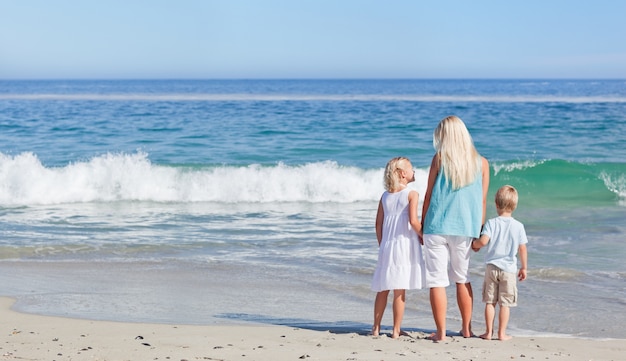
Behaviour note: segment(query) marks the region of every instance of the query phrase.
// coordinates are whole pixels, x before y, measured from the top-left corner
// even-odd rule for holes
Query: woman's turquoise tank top
[[[464,236],[478,238],[482,221],[483,206],[482,197],[482,172],[478,173],[476,180],[472,183],[460,189],[453,190],[450,182],[447,182],[443,171],[441,169],[432,188],[430,202],[424,222],[424,234],[429,234],[459,236]]]

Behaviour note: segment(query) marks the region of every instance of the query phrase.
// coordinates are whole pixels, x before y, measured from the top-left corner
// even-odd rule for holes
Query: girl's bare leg
[[[404,313],[405,307],[405,289],[400,289],[398,290],[394,290],[393,305],[393,318],[394,322],[393,329],[392,338],[398,338],[401,334],[401,325]]]
[[[388,290],[386,291],[382,291],[377,293],[375,301],[374,312],[374,324],[372,328],[372,336],[379,336],[381,324],[384,312],[387,304],[387,300],[389,292]]]

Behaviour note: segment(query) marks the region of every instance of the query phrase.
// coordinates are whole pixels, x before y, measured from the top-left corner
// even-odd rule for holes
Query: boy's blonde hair
[[[384,187],[388,192],[393,192],[400,188],[401,173],[406,162],[410,162],[409,158],[403,157],[395,157],[388,162],[385,169],[384,176]]]
[[[518,202],[518,193],[514,186],[506,185],[499,188],[496,194],[495,199],[496,207],[500,210],[508,212],[512,212],[516,209]]]
[[[440,164],[447,181],[451,182],[452,188],[456,190],[474,182],[481,170],[482,164],[481,157],[475,147],[471,136],[464,123],[459,117],[453,115],[442,119],[434,131],[433,138],[433,145],[439,156]]]

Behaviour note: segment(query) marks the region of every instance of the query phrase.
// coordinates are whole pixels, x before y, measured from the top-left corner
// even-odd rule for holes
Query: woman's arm
[[[481,227],[486,222],[487,204],[487,197],[489,186],[490,176],[489,163],[486,158],[482,157],[482,175],[483,207],[482,222]]]
[[[432,159],[429,174],[427,187],[423,204],[422,217],[422,232],[423,230],[424,223],[430,203],[432,193],[432,189],[439,171],[440,164],[438,154],[435,154]]]

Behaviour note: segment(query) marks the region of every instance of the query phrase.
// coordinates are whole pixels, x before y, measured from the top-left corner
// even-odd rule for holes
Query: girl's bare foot
[[[514,337],[505,334],[503,335],[499,336],[499,340],[502,341],[507,341],[512,339]]]
[[[489,333],[485,333],[478,336],[482,339],[487,340],[491,340],[491,334]]]

